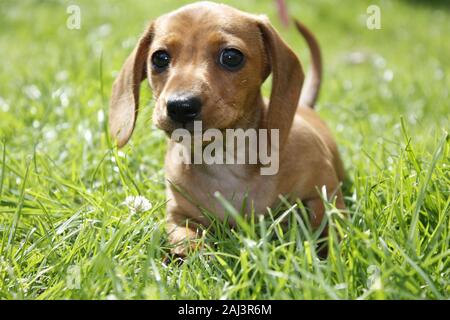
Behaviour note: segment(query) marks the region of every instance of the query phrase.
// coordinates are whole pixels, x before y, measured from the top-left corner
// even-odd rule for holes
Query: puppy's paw
[[[204,247],[204,243],[203,239],[199,238],[195,238],[197,239],[186,239],[180,243],[175,244],[175,247],[171,249],[171,253],[172,255],[180,257],[185,258],[190,255],[191,255],[195,252],[202,251]]]

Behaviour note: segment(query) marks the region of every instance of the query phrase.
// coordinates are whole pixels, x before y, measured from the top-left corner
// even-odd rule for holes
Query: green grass
[[[301,218],[304,212],[300,203],[274,210],[265,220],[242,221],[233,231],[216,222],[216,231],[205,234],[205,251],[191,255],[183,264],[163,261],[170,247],[164,229],[165,204],[163,164],[165,137],[151,125],[151,94],[145,84],[142,89],[142,109],[135,134],[127,147],[118,152],[110,148],[105,121],[109,96],[114,76],[148,21],[188,1],[75,1],[82,9],[82,29],[73,31],[66,28],[66,1],[16,1],[0,0],[0,137],[0,299],[120,298],[259,299],[450,299],[450,140],[447,132],[450,125],[450,41],[450,7],[441,1],[349,1],[315,0],[289,1],[291,13],[306,23],[317,35],[322,45],[325,63],[325,77],[318,110],[335,133],[351,182],[344,187],[350,218],[345,220],[328,204],[328,216],[330,221],[329,254],[328,259],[318,259],[316,251],[317,236]],[[227,2],[246,11],[268,14],[306,65],[308,60],[304,42],[294,30],[280,27],[271,1],[233,1]],[[132,215],[122,203],[128,195],[144,195],[154,207],[148,212]],[[365,26],[364,16],[368,4],[380,4],[383,29],[370,31]],[[80,276],[79,289],[70,284],[78,269]],[[286,232],[279,226],[282,219],[291,226]],[[229,214],[238,214],[232,207]]]

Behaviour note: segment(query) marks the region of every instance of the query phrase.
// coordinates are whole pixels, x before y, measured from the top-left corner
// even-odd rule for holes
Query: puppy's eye
[[[151,59],[153,67],[156,71],[160,72],[164,71],[169,65],[171,60],[171,58],[167,51],[161,50],[154,52]]]
[[[221,52],[220,56],[219,61],[222,66],[228,70],[232,71],[236,71],[240,69],[243,65],[244,61],[244,57],[243,53],[236,49],[225,49]]]

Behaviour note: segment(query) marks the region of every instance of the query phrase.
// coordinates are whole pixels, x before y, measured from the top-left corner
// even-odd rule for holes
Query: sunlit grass
[[[319,231],[311,232],[301,203],[285,203],[262,219],[241,220],[234,230],[217,221],[201,240],[204,250],[191,255],[183,264],[165,259],[170,247],[164,227],[165,203],[163,163],[166,137],[151,125],[151,95],[146,84],[142,86],[142,109],[135,133],[129,145],[120,151],[111,148],[106,131],[107,105],[113,79],[148,20],[189,1],[78,1],[82,11],[82,27],[79,31],[66,29],[66,1],[0,1],[0,59],[3,63],[0,77],[0,299],[114,298],[333,299],[430,299],[450,297],[450,146],[449,59],[450,43],[444,40],[450,31],[449,7],[420,4],[416,1],[380,1],[383,30],[370,31],[365,28],[364,14],[369,1],[344,1],[339,8],[335,1],[290,1],[291,14],[302,20],[314,30],[322,44],[325,62],[325,80],[317,110],[336,134],[350,180],[344,186],[349,218],[345,219],[328,203],[328,215],[330,230],[328,259],[318,259]],[[228,1],[234,5],[250,12],[269,14],[284,37],[307,63],[305,44],[293,29],[281,29],[271,1]],[[145,196],[153,206],[148,211],[133,213],[124,203],[126,196]],[[230,215],[239,215],[239,208],[232,208],[224,201]],[[74,287],[71,281],[74,271],[81,281]]]

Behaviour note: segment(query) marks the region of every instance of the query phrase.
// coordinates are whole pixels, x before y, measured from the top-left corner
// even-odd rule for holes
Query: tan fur
[[[340,187],[344,172],[337,148],[330,131],[313,110],[298,104],[304,79],[303,70],[297,57],[281,38],[265,17],[248,14],[224,5],[207,2],[200,2],[182,8],[159,18],[152,23],[125,64],[113,88],[110,116],[110,129],[119,146],[125,145],[131,135],[137,114],[139,83],[143,78],[148,78],[156,100],[153,118],[155,125],[169,134],[178,127],[167,116],[166,105],[169,95],[179,92],[187,92],[199,95],[203,101],[202,113],[203,129],[214,128],[280,128],[280,166],[278,174],[271,176],[260,175],[257,165],[194,165],[176,164],[173,146],[177,143],[169,139],[165,165],[167,184],[167,221],[170,240],[179,244],[173,252],[184,255],[190,246],[180,242],[198,237],[197,226],[202,225],[207,226],[209,222],[201,212],[199,206],[215,213],[220,219],[224,219],[225,211],[213,194],[218,191],[239,209],[246,194],[256,213],[264,214],[279,202],[279,194],[301,199],[312,211],[312,226],[319,226],[324,214],[324,206],[317,190],[325,185],[329,197],[336,196],[337,207],[343,209],[344,205]],[[245,54],[246,60],[243,70],[231,73],[220,68],[216,62],[220,49],[226,46],[233,46]],[[149,60],[153,52],[162,49],[170,51],[172,60],[169,70],[161,74],[152,72]],[[320,70],[315,70],[315,82],[306,94],[311,108],[317,96],[320,82]],[[273,77],[270,101],[266,104],[261,95],[261,86],[270,73]],[[313,61],[320,64],[320,52],[317,47],[313,52]],[[308,43],[317,45],[312,34],[307,33]],[[296,24],[300,31],[308,30],[303,26]],[[189,198],[182,194],[180,190],[189,193]]]

